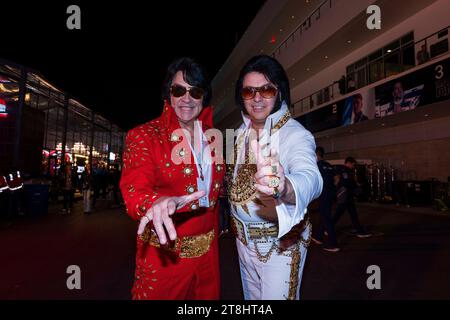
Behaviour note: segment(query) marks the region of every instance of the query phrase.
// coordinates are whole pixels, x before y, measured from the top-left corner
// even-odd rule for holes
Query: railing
[[[281,49],[283,46],[287,47],[288,43],[290,40],[294,41],[297,34],[300,36],[302,35],[304,31],[308,30],[311,26],[311,24],[320,19],[321,15],[321,10],[326,4],[330,9],[332,6],[332,0],[325,0],[318,8],[301,23],[299,25],[295,30],[290,33],[284,41],[280,43],[280,45],[276,47],[273,51],[271,55],[273,57],[277,56],[276,55],[281,53]]]
[[[339,79],[330,85],[292,103],[291,108],[291,113],[295,116],[299,116],[300,114],[304,114],[317,107],[325,103],[332,101],[353,91],[364,87],[372,83],[366,82],[366,84],[360,87],[356,86],[352,91],[348,91],[348,84],[344,82],[345,89],[343,93],[339,89]],[[444,35],[448,44],[449,38],[448,33],[450,26],[448,26],[418,41],[414,42],[415,66],[435,59],[448,52],[448,46],[446,51],[440,52],[436,50],[437,54],[431,55],[429,54],[431,45],[430,44],[434,45],[444,40]],[[421,48],[423,44],[426,46],[426,50],[428,54],[428,58],[424,61],[418,62],[416,56],[417,52],[417,48]],[[384,74],[384,77],[377,80],[378,81],[382,80],[391,75]],[[439,41],[434,42],[430,41],[433,38]],[[444,34],[442,37],[438,36]]]

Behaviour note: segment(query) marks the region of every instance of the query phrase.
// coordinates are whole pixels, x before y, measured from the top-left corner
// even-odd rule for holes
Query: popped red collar
[[[166,101],[164,101],[164,107],[161,116],[166,124],[172,128],[181,128],[176,114],[173,107]],[[213,111],[212,106],[206,106],[208,107],[203,107],[197,119],[202,122],[202,127],[204,131],[205,131],[213,127]]]

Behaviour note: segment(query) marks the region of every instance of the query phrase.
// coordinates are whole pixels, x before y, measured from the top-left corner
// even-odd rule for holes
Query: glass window
[[[19,83],[15,80],[7,76],[0,73],[0,99],[1,99],[6,102],[7,106],[9,104],[13,104],[18,102],[19,90]]]
[[[414,41],[414,34],[415,33],[411,32],[407,34],[401,38],[401,45],[403,46],[407,44],[409,44],[409,43]]]
[[[372,61],[377,59],[381,57],[382,57],[382,51],[381,49],[376,51],[370,55],[369,56],[369,61]]]
[[[349,65],[347,68],[347,73],[346,71],[347,75],[354,71],[355,65],[356,64],[351,64],[353,65]]]
[[[385,56],[384,60],[385,64],[385,77],[388,77],[399,73],[403,70],[402,66],[400,62],[400,53],[399,51],[395,51]]]
[[[363,57],[365,58],[361,59],[355,63],[355,69],[358,69],[362,67],[366,67],[365,66],[367,62],[367,57]]]
[[[50,150],[54,150],[59,142],[60,142],[58,138],[58,134],[61,134],[61,131],[58,132],[58,123],[61,123],[62,117],[59,112],[59,108],[50,108],[45,111],[46,113],[46,124],[45,147],[46,148]]]
[[[355,78],[356,88],[360,88],[365,86],[367,84],[366,77],[366,67],[364,65],[364,67],[359,69],[355,72],[356,80]]]
[[[383,51],[384,53],[384,55],[389,54],[395,50],[399,48],[400,44],[400,42],[401,41],[397,40],[395,41],[394,41],[388,45],[384,47]]]
[[[317,105],[319,105],[323,103],[323,94],[321,89],[318,93],[317,91],[316,97]]]
[[[384,66],[383,61],[382,59],[378,59],[378,60],[371,62],[368,67],[369,69],[369,78],[368,76],[369,83],[372,83],[377,81],[383,79],[384,75]]]
[[[413,43],[411,43],[411,44],[407,46],[402,48],[402,65],[404,66],[404,70],[406,70],[414,66],[415,64],[415,58],[414,54],[415,52]]]

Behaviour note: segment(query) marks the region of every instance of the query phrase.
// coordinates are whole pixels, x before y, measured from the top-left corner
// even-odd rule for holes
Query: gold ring
[[[280,178],[276,176],[272,176],[274,177],[271,177],[269,181],[269,185],[268,186],[272,188],[277,188],[279,186]]]

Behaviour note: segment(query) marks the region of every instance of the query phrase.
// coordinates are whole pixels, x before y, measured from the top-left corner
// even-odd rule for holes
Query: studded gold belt
[[[199,257],[203,255],[208,252],[212,242],[214,238],[214,229],[204,234],[197,235],[193,236],[188,236],[176,239],[173,243],[162,246],[159,242],[158,236],[154,230],[149,230],[148,227],[140,237],[143,241],[148,243],[153,246],[166,250],[179,253],[180,258],[194,258]]]

